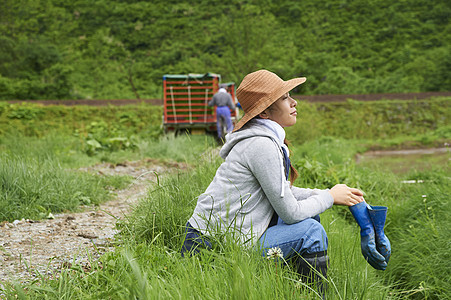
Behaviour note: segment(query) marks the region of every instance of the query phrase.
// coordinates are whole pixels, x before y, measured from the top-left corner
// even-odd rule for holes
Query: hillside
[[[138,1],[100,0],[95,2],[86,0],[67,1],[55,0],[4,0],[0,5],[0,99],[136,99],[161,98],[162,74],[173,73],[179,74],[213,72],[222,74],[224,81],[239,82],[246,73],[261,68],[271,69],[285,79],[295,76],[307,76],[309,81],[296,91],[307,95],[324,94],[358,94],[451,91],[451,47],[450,2],[444,0],[428,1],[410,0],[394,2],[385,0],[326,1],[304,0],[226,1]]]

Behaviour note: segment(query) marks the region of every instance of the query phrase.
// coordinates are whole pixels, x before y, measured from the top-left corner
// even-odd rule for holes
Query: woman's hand
[[[351,206],[363,201],[364,201],[363,196],[363,192],[357,189],[348,187],[347,185],[343,184],[338,184],[333,187],[333,188],[329,190],[329,192],[332,196],[334,200],[334,205],[340,205]]]

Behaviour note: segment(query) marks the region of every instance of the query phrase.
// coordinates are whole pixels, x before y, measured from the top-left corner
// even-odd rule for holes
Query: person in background
[[[317,288],[324,294],[326,284],[322,282],[326,275],[329,260],[327,255],[328,241],[327,235],[320,221],[319,214],[335,205],[352,206],[364,203],[363,192],[340,183],[329,189],[320,189],[300,188],[293,185],[298,175],[290,161],[284,128],[292,126],[297,122],[297,102],[288,94],[292,89],[306,81],[304,77],[284,81],[275,74],[266,70],[260,70],[246,75],[237,90],[237,97],[245,113],[232,132],[226,136],[226,141],[219,154],[225,160],[219,167],[213,180],[204,193],[199,196],[193,213],[186,225],[185,239],[181,249],[182,255],[197,253],[200,247],[212,248],[210,236],[217,234],[231,233],[238,237],[237,241],[255,246],[263,255],[280,257],[287,261],[292,261],[303,282],[317,283]],[[374,262],[382,267],[386,266],[384,259],[373,246],[368,253],[375,258]],[[374,233],[372,239],[374,245]]]
[[[231,110],[234,110],[235,108],[232,97],[223,86],[220,86],[218,92],[214,94],[211,100],[209,101],[208,106],[216,106],[217,122],[217,130],[218,138],[221,140],[223,136],[220,120],[222,117],[225,121],[227,126],[227,134],[233,130],[233,124],[231,118]]]

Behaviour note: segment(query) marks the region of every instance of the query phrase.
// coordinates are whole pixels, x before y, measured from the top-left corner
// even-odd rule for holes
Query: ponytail
[[[294,181],[297,179],[299,175],[298,171],[294,168],[293,164],[290,164],[290,184],[293,185]],[[284,144],[288,147],[290,143],[285,139],[284,140]]]

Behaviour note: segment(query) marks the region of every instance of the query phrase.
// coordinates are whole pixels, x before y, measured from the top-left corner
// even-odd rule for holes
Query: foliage
[[[43,136],[53,132],[63,133],[79,137],[84,144],[91,140],[95,140],[100,143],[103,150],[134,148],[133,135],[139,135],[151,139],[158,138],[162,131],[161,124],[162,107],[144,104],[129,106],[108,106],[104,107],[88,106],[46,106],[35,104],[18,103],[20,104],[0,104],[0,135],[10,133],[31,136]]]
[[[450,97],[437,97],[423,100],[403,100],[357,101],[350,99],[346,102],[326,103],[309,103],[301,101],[297,105],[298,116],[296,125],[287,129],[287,136],[294,145],[317,139],[324,135],[349,139],[359,139],[370,148],[375,142],[384,147],[396,147],[407,143],[411,146],[432,145],[438,142],[449,142],[450,138],[451,118]],[[91,155],[127,149],[137,149],[139,142],[142,147],[147,147],[144,143],[151,145],[153,141],[160,138],[162,134],[161,121],[162,111],[161,107],[144,104],[133,106],[110,106],[104,107],[82,106],[71,107],[63,106],[44,106],[37,104],[10,104],[2,103],[0,107],[0,136],[4,134],[22,134],[28,136],[44,136],[55,131],[78,137],[86,152]],[[167,151],[168,147],[160,151]]]
[[[98,122],[94,121],[89,124],[86,128],[87,132],[87,135],[85,139],[85,150],[88,155],[93,155],[100,151],[115,151],[129,149],[133,149],[137,147],[137,145],[134,137],[121,136],[121,129],[114,125],[118,124],[110,124],[113,126],[109,126],[106,122],[102,121]]]
[[[451,90],[451,80],[448,74],[451,68],[450,41],[450,21],[451,7],[448,0],[424,1],[411,0],[392,2],[381,0],[338,1],[332,0],[318,2],[314,0],[243,1],[233,0],[226,3],[218,1],[130,1],[108,0],[95,1],[81,0],[66,2],[58,0],[4,0],[0,15],[0,99],[100,99],[161,98],[162,74],[173,73],[180,74],[213,72],[222,74],[224,80],[239,82],[246,73],[262,68],[270,69],[286,79],[295,76],[307,76],[309,81],[296,90],[307,94],[445,91]]]

